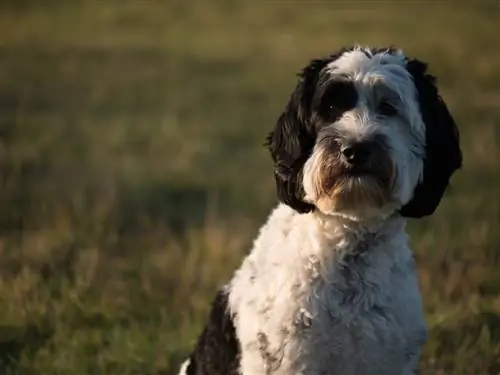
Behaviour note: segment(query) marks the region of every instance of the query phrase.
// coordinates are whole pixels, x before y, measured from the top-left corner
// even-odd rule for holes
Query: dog
[[[376,48],[353,46],[310,62],[299,74],[298,83],[266,143],[272,157],[279,202],[261,229],[252,249],[232,278],[216,295],[207,323],[191,355],[182,365],[180,375],[407,375],[416,373],[421,347],[426,341],[427,331],[413,257],[405,230],[406,219],[431,215],[439,204],[453,174],[463,164],[457,126],[438,91],[435,78],[427,72],[427,63],[406,57],[403,51],[394,47]]]

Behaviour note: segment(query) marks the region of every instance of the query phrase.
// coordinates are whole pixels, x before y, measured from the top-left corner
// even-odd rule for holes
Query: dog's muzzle
[[[318,168],[312,176],[317,196],[326,196],[339,195],[345,198],[349,196],[358,197],[378,196],[377,201],[381,202],[387,200],[391,193],[395,175],[394,164],[391,158],[389,149],[384,139],[380,136],[362,140],[340,137],[325,137],[319,141],[318,157],[315,161]]]

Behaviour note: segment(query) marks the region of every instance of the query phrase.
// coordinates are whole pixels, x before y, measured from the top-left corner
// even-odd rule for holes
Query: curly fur
[[[274,164],[274,173],[280,202],[261,229],[252,249],[232,278],[217,295],[207,324],[191,356],[181,367],[181,375],[369,375],[412,375],[417,365],[420,349],[426,340],[426,328],[412,254],[405,231],[406,218],[431,215],[438,206],[454,171],[460,167],[462,158],[457,127],[437,89],[435,79],[426,72],[426,64],[406,57],[401,50],[393,48],[380,49],[353,47],[311,62],[300,74],[298,83],[267,142]]]

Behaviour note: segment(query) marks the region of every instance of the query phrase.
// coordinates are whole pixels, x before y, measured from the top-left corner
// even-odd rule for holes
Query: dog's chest
[[[237,332],[242,346],[241,370],[243,375],[260,374],[321,374],[328,375],[343,374],[402,374],[385,367],[402,361],[405,356],[407,329],[404,325],[404,313],[397,305],[401,299],[397,295],[400,290],[390,265],[383,262],[373,263],[362,257],[350,259],[344,268],[326,264],[314,255],[299,259],[290,258],[279,262],[261,263],[256,267],[256,259],[248,258],[234,281],[232,291],[240,294],[235,306]],[[245,266],[249,268],[248,272],[244,271]]]
[[[396,310],[391,304],[389,290],[383,288],[388,283],[372,284],[356,278],[360,275],[352,275],[353,269],[339,270],[338,280],[332,281],[319,278],[297,303],[294,309],[294,331],[282,342],[286,355],[285,367],[282,373],[311,374],[364,374],[369,367],[369,374],[390,374],[384,363],[392,364],[397,363],[396,357],[404,357],[404,337]]]

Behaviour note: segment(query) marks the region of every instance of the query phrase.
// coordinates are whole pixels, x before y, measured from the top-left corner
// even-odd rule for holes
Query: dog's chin
[[[391,196],[391,188],[382,182],[376,175],[369,173],[346,173],[336,177],[335,181],[329,189],[321,189],[324,191],[317,198],[314,203],[323,214],[344,216],[352,219],[359,220],[367,219],[387,214],[392,211]]]

